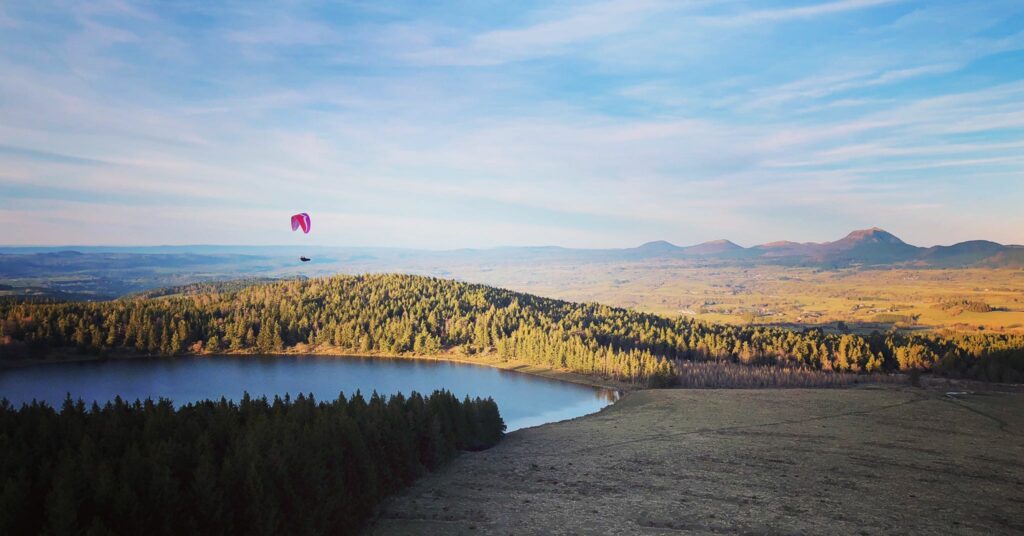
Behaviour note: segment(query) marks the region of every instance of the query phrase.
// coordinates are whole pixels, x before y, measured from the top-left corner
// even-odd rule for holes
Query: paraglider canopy
[[[311,225],[310,216],[306,213],[300,213],[292,216],[291,219],[291,226],[293,231],[294,231],[300,228],[307,234],[310,232]]]
[[[300,213],[292,216],[291,219],[291,227],[293,232],[301,228],[304,234],[309,234],[311,227],[311,221],[309,215],[306,213]],[[304,263],[310,261],[311,259],[305,256],[301,256],[300,261]]]

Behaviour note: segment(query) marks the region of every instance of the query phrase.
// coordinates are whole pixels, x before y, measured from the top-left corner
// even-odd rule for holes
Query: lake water
[[[103,403],[118,395],[127,400],[164,397],[180,405],[204,399],[240,399],[245,391],[254,397],[304,393],[313,393],[318,400],[336,399],[340,391],[348,395],[359,389],[367,396],[375,390],[382,394],[418,392],[428,394],[438,389],[447,389],[459,397],[494,397],[509,431],[572,418],[595,412],[613,402],[617,396],[615,392],[477,365],[404,359],[315,357],[183,357],[172,359],[145,359],[49,364],[0,371],[0,396],[19,406],[34,399],[59,407],[69,392],[73,398]]]

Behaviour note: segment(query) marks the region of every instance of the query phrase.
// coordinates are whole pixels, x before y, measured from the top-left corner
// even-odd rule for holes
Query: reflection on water
[[[68,394],[77,399],[104,402],[119,396],[127,400],[164,397],[181,404],[204,399],[239,399],[245,391],[257,397],[311,392],[318,399],[334,399],[341,393],[356,392],[390,394],[417,391],[423,393],[445,388],[460,397],[493,397],[498,404],[509,431],[572,418],[595,412],[617,400],[618,391],[601,389],[477,365],[405,359],[303,356],[299,357],[230,357],[161,359],[51,364],[0,371],[0,396],[17,405],[36,399],[59,406]]]
[[[618,390],[606,389],[597,389],[599,397],[603,398],[607,403],[606,405],[610,405],[618,401],[621,395],[621,394]]]

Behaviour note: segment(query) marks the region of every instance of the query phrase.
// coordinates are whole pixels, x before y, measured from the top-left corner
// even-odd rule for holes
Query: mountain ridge
[[[647,248],[648,252],[670,253],[678,257],[700,257],[710,259],[742,259],[749,262],[763,262],[789,264],[812,264],[838,266],[865,265],[902,265],[948,267],[991,266],[1006,267],[1024,267],[1024,247],[1000,244],[990,240],[970,240],[946,246],[941,245],[924,247],[909,244],[890,232],[878,227],[853,230],[838,240],[827,242],[797,242],[784,240],[744,247],[724,239],[688,246],[677,246],[665,241],[648,242],[645,246],[652,244],[668,244],[672,248]]]
[[[721,239],[682,246],[663,240],[650,241],[635,247],[602,249],[553,246],[507,246],[491,248],[466,248],[443,250],[377,247],[291,246],[142,246],[104,247],[100,246],[0,247],[0,276],[21,276],[55,266],[62,266],[69,270],[85,270],[96,264],[116,263],[120,269],[140,264],[157,266],[171,260],[175,263],[201,263],[238,261],[282,263],[290,257],[312,256],[318,266],[351,266],[355,269],[376,270],[404,270],[409,263],[442,266],[466,263],[486,265],[540,263],[544,262],[577,263],[637,261],[651,259],[672,259],[741,264],[770,264],[832,268],[855,266],[956,267],[1024,267],[1024,246],[1000,244],[990,240],[971,240],[953,244],[925,247],[909,244],[884,229],[873,227],[853,231],[836,240],[827,242],[799,242],[784,240],[744,247],[726,239]]]

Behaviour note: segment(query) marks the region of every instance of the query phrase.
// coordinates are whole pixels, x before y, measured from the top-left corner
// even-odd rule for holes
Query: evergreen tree
[[[239,353],[280,352],[299,343],[323,345],[338,352],[433,355],[450,349],[468,354],[493,352],[502,357],[645,384],[667,384],[675,379],[681,362],[711,360],[845,372],[867,372],[897,370],[930,370],[946,375],[1008,381],[1024,376],[1024,335],[1005,333],[966,334],[950,333],[874,333],[868,336],[826,333],[819,329],[796,331],[757,325],[739,326],[707,323],[690,318],[669,318],[595,304],[577,304],[448,280],[404,275],[368,275],[270,283],[246,286],[236,283],[194,285],[188,294],[156,298],[144,296],[101,303],[34,303],[0,300],[0,359],[45,358],[47,350],[74,347],[83,352],[127,351],[166,355],[226,349]]]
[[[414,392],[409,398],[373,396],[368,404],[360,395],[321,403],[308,396],[252,399],[247,395],[240,401],[203,401],[177,408],[168,401],[115,401],[89,409],[68,399],[59,411],[38,402],[17,409],[0,400],[0,487],[0,534],[168,534],[171,527],[176,532],[218,534],[355,533],[382,499],[409,484],[419,475],[450,460],[459,449],[486,448],[500,440],[505,428],[493,399],[459,399],[441,390],[425,398]]]

